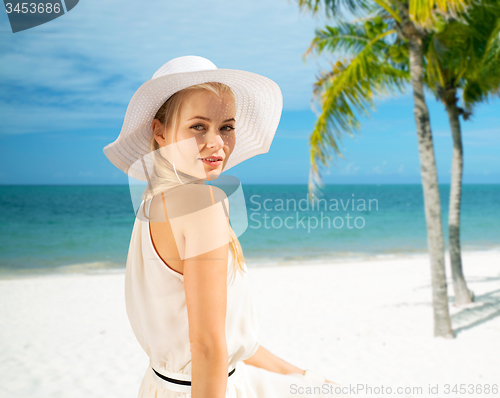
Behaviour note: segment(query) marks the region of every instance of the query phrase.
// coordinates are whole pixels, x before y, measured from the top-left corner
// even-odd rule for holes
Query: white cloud
[[[339,174],[353,175],[358,174],[359,169],[360,171],[360,166],[354,166],[356,165],[352,162],[350,162],[344,169],[342,173]]]
[[[381,165],[377,166],[373,166],[371,172],[367,173],[370,174],[382,174],[384,173],[384,169],[388,161],[384,160]]]

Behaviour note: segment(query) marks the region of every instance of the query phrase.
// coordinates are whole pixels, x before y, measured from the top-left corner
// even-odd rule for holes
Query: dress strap
[[[151,367],[151,369],[157,381],[166,388],[172,390],[180,392],[191,392],[191,374],[184,374],[166,371],[167,370],[162,370],[161,373]],[[228,373],[228,378],[235,373],[236,368],[234,368]]]

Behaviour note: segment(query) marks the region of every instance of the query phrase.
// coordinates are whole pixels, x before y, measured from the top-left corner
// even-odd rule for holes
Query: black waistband
[[[159,373],[153,368],[152,369],[155,373],[158,376],[164,380],[166,380],[166,381],[178,384],[183,385],[191,386],[191,381],[183,380],[179,380],[167,377]],[[228,373],[228,377],[232,375],[235,372],[236,368],[233,369],[233,370]]]

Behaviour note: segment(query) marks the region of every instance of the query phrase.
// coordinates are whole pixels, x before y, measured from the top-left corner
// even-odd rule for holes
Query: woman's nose
[[[219,149],[223,147],[224,147],[224,142],[220,134],[214,132],[210,132],[208,135],[206,145],[211,148],[215,149]]]

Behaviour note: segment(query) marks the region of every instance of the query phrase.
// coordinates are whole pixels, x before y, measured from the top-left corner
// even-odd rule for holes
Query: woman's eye
[[[196,125],[191,126],[191,129],[193,129],[197,131],[202,131],[206,129],[204,125],[200,124]],[[231,131],[235,129],[233,126],[228,125],[226,126],[221,127],[221,131],[227,132]]]
[[[199,125],[195,125],[190,128],[192,128],[198,131],[202,131],[200,130],[204,129],[204,126],[200,124]]]

